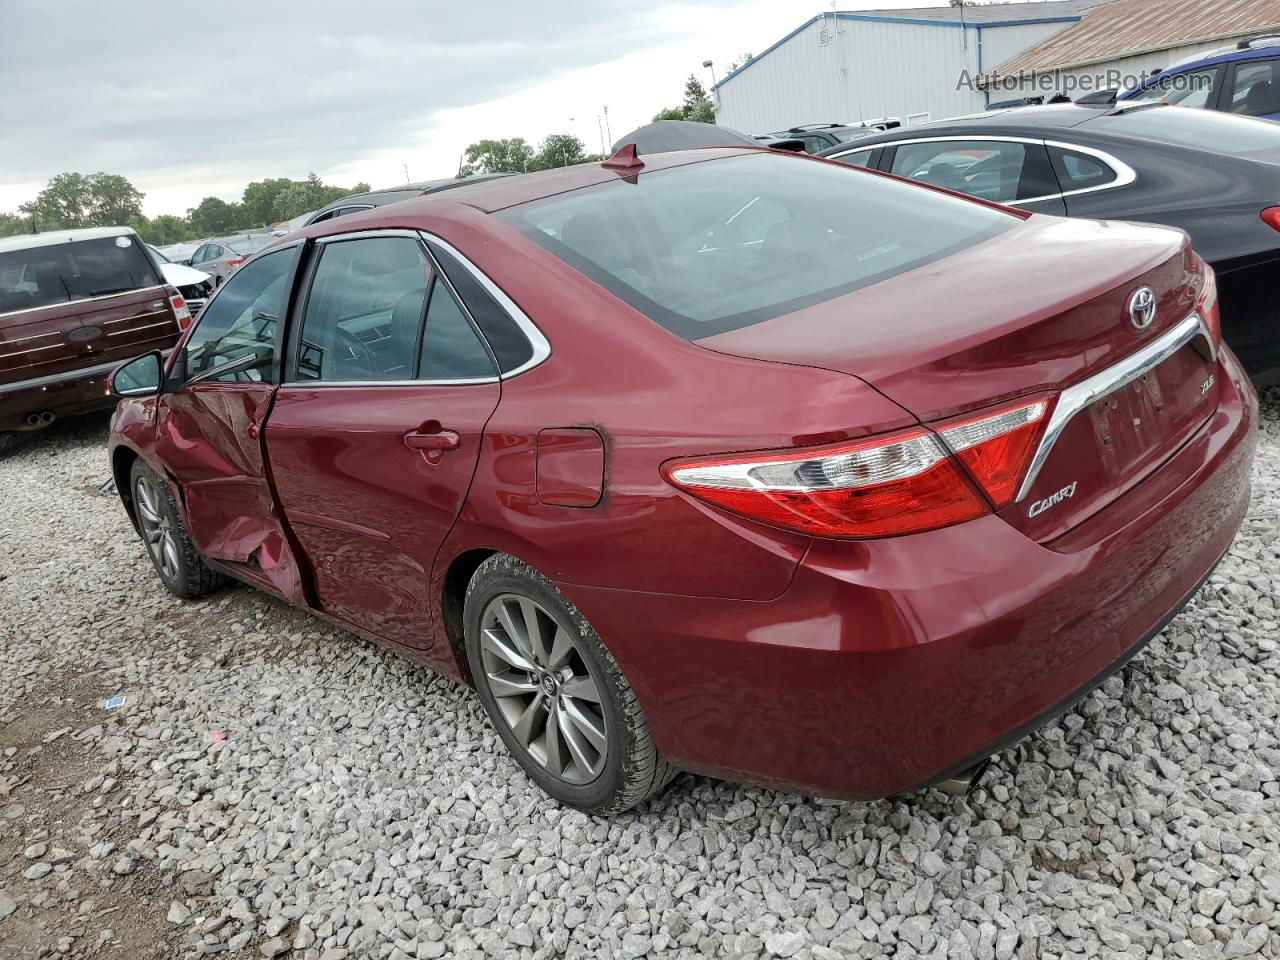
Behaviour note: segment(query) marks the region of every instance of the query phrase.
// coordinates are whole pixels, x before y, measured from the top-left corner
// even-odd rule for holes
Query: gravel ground
[[[1203,591],[1148,652],[1060,721],[1002,755],[979,789],[963,800],[932,792],[901,803],[853,804],[819,801],[686,776],[641,810],[606,822],[560,808],[543,797],[505,755],[472,695],[426,671],[241,586],[186,605],[162,590],[115,498],[104,496],[103,420],[59,426],[0,461],[5,514],[0,542],[0,669],[9,695],[0,703],[0,958],[58,953],[83,957],[288,956],[309,958],[576,957],[1126,957],[1280,956],[1280,696],[1275,597],[1280,574],[1280,390],[1267,395],[1253,509],[1232,552]],[[124,707],[103,709],[113,694],[127,697]]]

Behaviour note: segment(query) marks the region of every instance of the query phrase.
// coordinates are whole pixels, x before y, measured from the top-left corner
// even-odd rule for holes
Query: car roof
[[[348,206],[361,205],[380,206],[420,196],[433,194],[471,184],[516,175],[508,173],[487,173],[473,175],[469,177],[452,177],[407,184],[373,190],[340,198],[314,211],[312,218],[328,211]]]
[[[0,238],[0,253],[65,243],[121,236],[135,236],[134,230],[128,227],[95,227],[53,231]]]
[[[1268,41],[1242,50],[1237,46],[1223,47],[1203,54],[1194,58],[1189,58],[1171,65],[1165,70],[1151,78],[1146,85],[1158,80],[1160,76],[1167,74],[1177,74],[1207,66],[1237,61],[1245,61],[1253,59],[1272,59],[1280,57],[1280,37],[1255,38],[1260,41]]]

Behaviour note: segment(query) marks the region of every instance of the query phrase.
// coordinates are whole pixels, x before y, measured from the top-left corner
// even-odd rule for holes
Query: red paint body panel
[[[281,386],[265,434],[280,503],[312,569],[320,608],[339,619],[406,646],[429,646],[434,636],[428,583],[434,557],[467,497],[485,425],[499,401],[501,386],[492,383],[461,386],[311,387]],[[420,451],[405,445],[405,435],[431,423],[459,434],[459,448],[446,451]]]
[[[1142,344],[1117,311],[1139,280],[1159,289],[1162,300],[1154,336],[1187,314],[1195,298],[1184,237],[1166,230],[1028,219],[972,250],[807,310],[693,344],[667,331],[485,211],[618,178],[619,172],[586,165],[552,173],[497,180],[312,226],[305,237],[377,228],[422,229],[456,247],[538,326],[552,348],[546,360],[499,383],[321,387],[226,384],[182,388],[157,400],[124,400],[116,416],[112,451],[137,453],[176,481],[200,548],[240,577],[263,582],[244,558],[275,537],[277,574],[294,562],[298,588],[273,586],[297,603],[456,676],[464,674],[446,630],[445,591],[453,561],[474,550],[515,554],[554,581],[593,624],[635,688],[662,752],[687,769],[848,798],[884,796],[945,772],[1062,703],[1137,646],[1174,611],[1230,544],[1247,505],[1257,399],[1228,350],[1215,365],[1181,354],[1156,378],[1081,414],[1064,443],[1098,489],[1032,525],[1010,512],[915,535],[854,542],[817,539],[728,514],[677,491],[660,473],[668,460],[832,443],[898,431],[1035,391],[1050,394],[1133,352]],[[1116,416],[1155,412],[1158,425],[1121,437],[1109,462],[1095,450]],[[727,150],[653,156],[638,174],[737,153]],[[403,440],[411,432],[457,432],[456,450],[416,450]],[[1067,461],[1050,460],[1036,489],[1064,480]],[[1216,391],[1183,397],[1204,371],[1217,373]],[[1171,392],[1166,414],[1152,406]]]
[[[585,508],[594,507],[603,495],[605,467],[605,450],[603,438],[597,431],[586,428],[554,428],[540,431],[537,438],[536,489],[539,502],[545,505]]]

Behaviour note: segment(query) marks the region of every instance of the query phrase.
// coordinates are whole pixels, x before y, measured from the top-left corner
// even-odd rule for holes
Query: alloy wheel
[[[150,478],[144,475],[138,477],[135,487],[137,513],[140,527],[149,552],[156,566],[167,580],[174,582],[178,580],[181,571],[179,547],[171,519],[164,505],[164,495]]]
[[[482,614],[480,643],[485,681],[520,747],[540,766],[554,776],[569,783],[584,784],[593,781],[603,769],[609,748],[600,687],[579,647],[577,635],[537,602],[522,596],[503,594],[490,601]]]

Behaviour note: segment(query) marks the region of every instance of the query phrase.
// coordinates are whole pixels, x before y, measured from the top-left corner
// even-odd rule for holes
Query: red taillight
[[[191,323],[192,319],[192,315],[188,307],[184,298],[178,294],[173,294],[169,299],[178,325],[181,330],[185,330]]]
[[[952,421],[935,428],[951,451],[956,454],[990,498],[996,509],[1001,509],[1013,501],[1027,465],[1034,451],[1049,404],[1045,398],[1030,402],[1021,401],[1018,405],[993,413],[988,411],[979,416]]]
[[[234,258],[226,261],[226,266],[230,268],[236,268],[245,262],[245,258]]]
[[[754,520],[818,536],[853,538],[874,538],[921,532],[971,520],[990,511],[955,461],[959,457],[998,508],[1012,500],[1031,455],[1049,404],[1044,399],[947,423],[937,433],[919,428],[888,436],[777,453],[710,458],[667,464],[662,471],[669,482],[698,499]]]
[[[1262,220],[1275,230],[1280,231],[1280,206],[1264,209],[1260,215]]]

